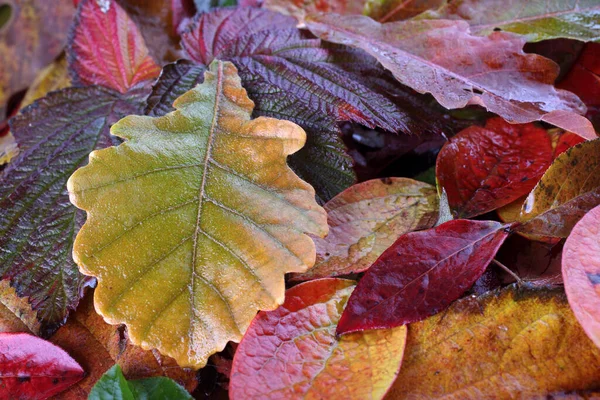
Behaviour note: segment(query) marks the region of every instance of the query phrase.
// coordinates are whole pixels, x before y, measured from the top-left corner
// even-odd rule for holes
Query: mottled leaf
[[[553,156],[553,149],[546,130],[533,124],[512,125],[497,117],[487,121],[485,127],[471,126],[450,139],[442,148],[436,160],[436,175],[439,183],[446,191],[450,206],[456,218],[469,218],[486,213],[508,204],[531,191],[551,163]]]
[[[36,312],[32,310],[27,298],[18,297],[16,293],[7,280],[2,280],[0,283],[0,333],[11,332],[22,332],[38,334],[40,329],[40,324],[37,318]]]
[[[506,0],[502,1],[488,0],[453,0],[434,12],[427,13],[420,18],[460,19],[465,20],[471,25],[471,29],[474,33],[485,35],[490,33],[496,28],[526,36],[529,41],[538,41],[559,38],[567,38],[585,41],[600,41],[600,3],[596,0]]]
[[[382,399],[398,372],[402,359],[406,335],[406,326],[386,330],[354,333],[338,339],[335,334],[335,326],[354,287],[354,281],[330,278],[310,281],[287,290],[285,303],[274,311],[259,313],[238,347],[234,360],[231,376],[230,399],[324,399],[328,398],[359,399]]]
[[[584,142],[573,147],[558,156],[526,199],[522,207],[518,220],[522,225],[515,227],[516,231],[525,234],[531,239],[553,242],[568,236],[574,225],[591,209],[600,204],[600,139]]]
[[[519,288],[513,286],[502,290],[491,292],[476,298],[466,298],[454,303],[448,311],[418,323],[410,325],[405,357],[401,371],[387,398],[396,400],[422,398],[432,399],[451,398],[470,400],[528,398],[547,398],[550,393],[595,388],[600,379],[600,350],[596,349],[575,320],[561,288],[556,290]]]
[[[492,221],[452,220],[432,229],[404,234],[389,248],[378,259],[366,272],[351,297],[337,327],[337,332],[341,334],[371,329],[391,328],[421,320],[444,309],[452,302],[457,299],[479,279],[508,235],[508,226]]]
[[[88,400],[104,400],[108,399],[115,400],[162,400],[166,399],[181,400],[194,400],[185,389],[169,378],[163,377],[148,378],[139,380],[127,381],[119,365],[115,365],[106,372],[91,390]]]
[[[303,272],[315,263],[314,243],[305,233],[321,236],[327,234],[326,213],[314,200],[314,190],[286,167],[286,156],[302,148],[306,134],[294,123],[263,117],[251,121],[252,105],[232,63],[215,61],[202,83],[176,100],[175,111],[159,118],[130,116],[113,126],[111,133],[128,140],[120,146],[92,152],[89,165],[75,172],[68,184],[72,203],[88,212],[87,222],[78,234],[74,248],[74,257],[83,273],[99,278],[95,293],[95,308],[111,323],[126,323],[132,342],[146,349],[154,348],[176,359],[181,366],[203,367],[209,355],[222,349],[228,341],[239,341],[258,309],[273,309],[283,301],[285,272]]]
[[[600,348],[600,266],[598,262],[600,258],[600,237],[598,229],[600,222],[600,207],[596,207],[587,213],[574,227],[565,244],[562,261],[562,270],[565,288],[569,303],[576,317],[591,340]]]
[[[406,178],[385,178],[364,182],[353,186],[341,193],[324,205],[328,215],[329,234],[325,239],[313,238],[317,251],[315,266],[305,273],[291,276],[295,280],[304,280],[362,272],[368,268],[399,236],[412,231],[430,228],[434,225],[437,218],[438,203],[435,188],[429,185]]]
[[[62,327],[50,338],[51,342],[64,349],[86,370],[86,377],[68,390],[60,394],[55,400],[76,400],[86,398],[93,386],[106,370],[115,364],[119,364],[128,379],[137,379],[158,376],[167,376],[191,391],[196,387],[195,371],[180,368],[174,360],[168,357],[162,356],[157,351],[147,351],[130,343],[125,329],[121,326],[110,325],[104,321],[102,317],[96,313],[91,296],[87,296],[82,301],[76,312],[71,315],[66,324]]]
[[[526,54],[521,50],[526,40],[509,33],[494,32],[487,37],[478,37],[470,35],[468,24],[463,21],[434,20],[420,21],[403,21],[381,24],[365,16],[341,16],[333,14],[316,14],[307,18],[307,26],[311,31],[325,40],[357,47],[372,55],[402,83],[421,93],[431,93],[446,109],[462,108],[469,104],[478,104],[501,116],[510,123],[524,123],[541,120],[589,138],[597,137],[590,122],[578,114],[585,113],[585,107],[577,97],[571,93],[556,89],[552,86],[558,73],[558,67],[554,62],[534,54]]]
[[[3,1],[1,5],[11,8],[11,16],[0,31],[0,52],[2,59],[0,66],[0,122],[6,115],[6,103],[12,94],[27,88],[40,70],[53,61],[61,52],[67,38],[68,29],[74,14],[74,10],[71,0],[10,0]]]
[[[15,140],[13,135],[9,131],[4,135],[0,135],[0,166],[9,162],[16,157],[19,151],[18,146]]]
[[[444,4],[446,0],[367,0],[365,7],[364,13],[370,17],[381,22],[389,22],[408,19],[414,17],[423,12],[432,9],[436,9]]]
[[[42,400],[59,393],[83,378],[84,372],[80,366],[63,350],[52,344],[35,336],[25,333],[0,333],[0,398],[7,399],[17,399]]]
[[[90,0],[82,0],[79,5],[77,16],[70,35],[68,58],[69,67],[75,84],[99,85],[115,90],[121,93],[125,93],[131,88],[143,82],[154,79],[160,72],[160,68],[150,56],[141,33],[133,21],[122,8],[113,0],[100,1]]]

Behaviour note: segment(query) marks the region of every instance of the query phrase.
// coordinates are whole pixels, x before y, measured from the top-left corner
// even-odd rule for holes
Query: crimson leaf
[[[492,221],[452,220],[432,229],[403,235],[369,268],[351,296],[337,327],[338,334],[371,329],[390,328],[421,320],[442,310],[459,297],[479,279],[508,235],[507,225]]]

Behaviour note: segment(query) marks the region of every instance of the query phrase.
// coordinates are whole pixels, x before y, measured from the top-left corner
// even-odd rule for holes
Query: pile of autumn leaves
[[[9,126],[21,150],[0,175],[0,318],[0,335],[0,397],[57,398],[188,398],[196,385],[195,371],[232,341],[233,362],[217,354],[210,360],[229,375],[229,398],[392,398],[452,396],[466,398],[552,395],[567,391],[591,394],[600,380],[600,236],[600,144],[578,96],[553,86],[558,67],[547,58],[522,52],[524,38],[504,32],[473,36],[466,22],[430,19],[380,24],[367,17],[312,14],[303,19],[307,29],[297,29],[295,19],[264,8],[218,8],[188,20],[181,40],[187,59],[161,67],[153,60],[137,25],[115,0],[82,0],[78,6],[64,60],[55,64],[42,86],[55,89],[13,117]],[[345,154],[337,122],[350,121],[399,133],[443,132],[442,113],[416,92],[430,94],[448,110],[477,104],[498,115],[455,134],[440,150],[435,168],[438,186],[405,178],[384,178],[353,184],[350,158]],[[562,286],[551,287],[536,279],[492,290],[485,280],[494,259],[510,234],[555,246],[568,236],[562,254]],[[561,128],[547,129],[534,120]]]

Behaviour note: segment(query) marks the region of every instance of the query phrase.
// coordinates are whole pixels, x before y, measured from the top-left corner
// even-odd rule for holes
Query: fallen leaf
[[[69,311],[76,308],[85,287],[94,281],[80,274],[72,258],[72,243],[79,228],[83,223],[85,215],[70,204],[66,184],[68,178],[77,168],[85,163],[88,155],[93,149],[118,144],[119,140],[109,135],[109,127],[125,115],[142,113],[144,101],[149,92],[149,82],[130,88],[125,94],[97,85],[62,89],[36,101],[11,120],[11,130],[19,144],[20,153],[0,174],[0,278],[10,280],[20,297],[28,297],[42,324],[41,334],[47,336],[63,324]],[[84,0],[79,7],[78,24],[85,24],[88,18],[95,18],[98,4],[95,0]],[[119,76],[140,76],[123,64],[124,69]],[[101,64],[118,65],[117,61],[107,58],[101,59]],[[109,55],[116,55],[112,50],[96,47],[97,51]],[[110,2],[112,12],[117,13],[118,4]],[[140,35],[131,30],[126,32],[129,38]],[[123,26],[131,28],[131,24],[123,22]],[[119,33],[106,28],[105,32]],[[77,63],[86,63],[82,57]],[[139,40],[134,40],[138,45],[143,46]],[[134,50],[144,53],[142,48]],[[74,30],[79,33],[76,23]]]
[[[55,400],[75,400],[87,398],[92,387],[108,368],[115,364],[119,364],[128,379],[137,379],[158,376],[167,376],[191,391],[195,389],[197,383],[194,371],[180,368],[174,360],[168,357],[162,356],[157,351],[147,351],[131,344],[123,327],[108,324],[96,312],[93,305],[92,296],[85,296],[75,313],[71,315],[66,324],[62,327],[50,338],[51,342],[64,349],[86,370],[86,377],[68,390],[60,394]]]
[[[585,112],[585,106],[573,93],[554,89],[553,84],[558,74],[558,67],[554,62],[534,54],[526,54],[522,50],[526,40],[510,33],[494,32],[486,37],[471,36],[467,22],[445,20],[403,21],[381,24],[365,16],[343,16],[319,13],[307,17],[307,27],[322,39],[359,48],[372,55],[402,83],[421,93],[430,93],[445,107],[451,109],[462,108],[470,104],[480,105],[511,123],[524,123],[541,120],[578,134],[586,138],[594,138],[596,135],[590,122],[580,115]]]
[[[445,312],[418,323],[410,324],[405,357],[401,371],[387,398],[395,400],[419,398],[482,399],[546,398],[546,394],[563,391],[593,389],[600,380],[600,350],[596,349],[576,321],[568,305],[562,289],[533,289],[512,287],[488,293],[480,297],[470,297],[457,301]]]
[[[335,326],[355,284],[349,280],[330,278],[315,280],[298,285],[286,291],[286,302],[274,311],[259,313],[238,347],[234,358],[229,392],[231,400],[252,398],[271,399],[324,399],[328,398],[359,399],[382,399],[397,375],[402,359],[407,330],[405,326],[387,330],[354,333],[338,339],[335,334]]]
[[[521,224],[514,229],[518,232],[525,234],[532,239],[551,242],[555,242],[568,236],[572,228],[581,218],[586,213],[600,203],[600,138],[578,144],[558,156],[526,199],[522,207],[518,220]]]
[[[553,156],[552,146],[546,130],[533,124],[512,125],[497,117],[487,121],[485,127],[471,126],[450,139],[442,148],[437,158],[436,167],[436,175],[439,183],[447,192],[449,204],[456,218],[469,218],[487,213],[510,203],[531,191],[551,163]]]
[[[406,178],[384,178],[369,181],[354,185],[337,196],[324,205],[328,217],[329,233],[326,238],[314,238],[317,254],[315,265],[305,273],[292,275],[292,280],[304,280],[362,272],[370,267],[373,263],[399,236],[412,231],[432,228],[437,218],[438,201],[435,187]]]
[[[156,348],[164,354],[174,357],[180,365],[201,368],[211,354],[223,349],[227,341],[239,341],[258,309],[273,309],[283,302],[285,272],[303,272],[315,263],[315,247],[308,234],[323,236],[327,233],[326,212],[316,204],[312,187],[298,178],[285,164],[286,156],[299,150],[304,145],[305,135],[301,128],[291,122],[262,117],[250,120],[253,104],[242,87],[235,66],[228,62],[214,61],[203,82],[176,100],[175,111],[159,118],[130,116],[113,125],[111,133],[128,140],[120,146],[93,152],[90,156],[90,164],[74,173],[68,183],[71,202],[88,213],[88,220],[80,231],[74,244],[74,257],[83,273],[96,277],[99,283],[95,291],[95,308],[110,324],[126,323],[131,340],[145,349]]]
[[[18,297],[16,293],[7,280],[2,280],[0,283],[0,333],[22,332],[39,334],[40,324],[37,319],[36,312],[32,310],[27,298]]]
[[[161,69],[150,56],[141,33],[133,21],[122,8],[113,0],[107,0],[103,2],[92,0],[83,0],[79,6],[76,20],[73,26],[69,43],[68,59],[69,67],[75,84],[90,85],[98,85],[115,90],[121,93],[125,93],[137,85],[153,79],[159,75]],[[106,34],[113,31],[115,34]]]
[[[69,27],[75,12],[71,0],[58,0],[54,1],[40,0],[7,0],[2,2],[2,6],[11,7],[11,16],[5,25],[0,30],[0,54],[2,54],[2,62],[0,66],[0,121],[6,116],[6,103],[13,94],[27,88],[38,72],[57,57],[61,52],[66,41]]]
[[[185,389],[169,378],[163,377],[148,378],[139,380],[127,381],[119,365],[115,365],[105,373],[92,389],[87,400],[134,400],[138,399],[153,400],[175,399],[178,400],[193,400],[192,396],[187,393]]]
[[[31,104],[36,100],[45,96],[50,92],[62,89],[71,86],[71,82],[68,71],[66,57],[64,52],[59,58],[39,72],[38,74],[29,87],[20,105],[21,109]]]
[[[340,14],[362,14],[366,0],[263,0],[262,7],[287,15],[295,17],[298,21],[303,22],[307,14],[318,12],[332,12]]]
[[[416,16],[425,11],[432,9],[437,9],[445,3],[445,0],[367,0],[365,7],[364,14],[380,22],[389,22],[408,19]],[[327,10],[318,10],[322,12]]]
[[[82,379],[85,373],[79,365],[62,349],[38,337],[25,333],[0,333],[0,398],[7,399],[46,399],[64,390]]]
[[[591,340],[600,348],[600,266],[598,262],[600,255],[599,233],[598,229],[600,216],[600,207],[596,207],[587,213],[574,227],[565,244],[562,260],[562,272],[568,301],[576,317]]]
[[[390,328],[418,321],[445,309],[450,303],[457,299],[479,279],[508,235],[508,226],[492,221],[452,220],[432,229],[404,234],[389,248],[378,259],[366,272],[351,297],[337,327],[337,333],[341,334],[372,329]]]
[[[600,3],[596,0],[581,0],[577,1],[565,0],[550,1],[546,0],[507,0],[500,2],[492,0],[452,0],[433,12],[428,13],[420,18],[458,19],[467,21],[470,25],[473,33],[486,35],[497,29],[515,33],[526,36],[528,41],[537,41],[560,38],[567,38],[585,41],[600,41],[600,35],[598,28],[600,21]]]
[[[6,135],[0,136],[0,166],[9,162],[18,155],[19,149],[17,144],[12,133],[8,132]]]

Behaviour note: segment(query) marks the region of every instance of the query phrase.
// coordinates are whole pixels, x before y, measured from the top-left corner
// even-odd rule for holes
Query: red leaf
[[[586,140],[580,137],[580,136],[570,132],[563,132],[559,137],[554,150],[554,154],[553,158],[555,158],[570,148]]]
[[[442,310],[459,297],[479,279],[508,235],[507,225],[492,221],[452,220],[430,230],[409,233],[400,237],[367,271],[352,295],[337,327],[338,334],[371,329],[389,328],[421,320]]]
[[[63,391],[83,378],[85,374],[82,368],[63,350],[49,342],[32,335],[21,333],[0,333],[0,399],[45,399]]]
[[[74,81],[81,84],[95,84],[104,86],[124,93],[138,83],[156,78],[160,72],[160,68],[150,56],[140,31],[124,10],[113,0],[96,1],[92,0],[83,0],[79,6],[77,15],[71,33],[69,55],[69,67],[74,76]]]
[[[600,232],[598,228],[600,224],[600,206],[591,210],[576,224],[566,242],[563,250],[562,265],[562,271],[565,288],[569,303],[576,317],[586,333],[595,344],[600,348]]]
[[[448,200],[454,214],[460,218],[468,218],[483,214],[508,204],[531,191],[553,160],[552,144],[545,130],[532,124],[512,125],[499,118],[494,118],[487,121],[485,128],[474,126],[465,129],[446,143],[437,158],[436,175],[439,182],[447,192]]]

